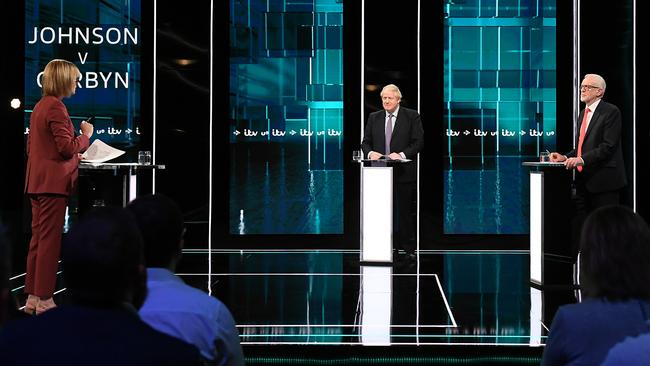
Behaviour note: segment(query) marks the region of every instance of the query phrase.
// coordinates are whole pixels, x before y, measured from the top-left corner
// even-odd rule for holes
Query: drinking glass
[[[149,151],[139,151],[138,154],[138,164],[143,165],[150,165],[152,161],[151,156],[151,152]]]
[[[550,160],[550,156],[548,151],[542,151],[544,152],[540,152],[540,157],[539,155],[540,161],[541,162],[549,162]]]
[[[361,157],[361,151],[359,150],[353,150],[353,159],[354,161],[358,161],[362,160]]]

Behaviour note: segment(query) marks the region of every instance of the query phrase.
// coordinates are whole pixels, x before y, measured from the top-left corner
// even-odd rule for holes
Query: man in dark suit
[[[582,223],[587,215],[598,207],[620,203],[620,190],[627,184],[621,145],[621,113],[616,106],[602,100],[606,87],[605,81],[601,76],[594,74],[586,74],[581,84],[581,101],[585,103],[586,107],[579,115],[580,124],[576,128],[576,148],[564,155],[555,152],[550,154],[551,161],[558,162],[564,162],[566,169],[576,169],[575,191],[574,200],[576,214],[573,226],[574,235],[573,242],[575,255]]]
[[[411,256],[415,253],[414,232],[412,214],[412,204],[417,178],[417,154],[422,150],[424,134],[420,117],[417,111],[399,106],[402,96],[398,87],[390,83],[382,89],[381,96],[384,110],[371,113],[366,124],[362,145],[363,155],[372,160],[378,160],[383,158],[395,160],[404,159],[412,160],[411,162],[393,165],[394,198],[397,202],[398,215],[398,240],[395,247],[404,249]]]
[[[144,265],[142,240],[133,216],[125,209],[105,207],[90,213],[73,227],[62,246],[63,274],[70,303],[56,307],[40,315],[8,323],[0,332],[0,353],[3,365],[134,365],[201,365],[201,360],[198,349],[174,337],[158,332],[141,320],[137,312],[146,297],[146,273]]]

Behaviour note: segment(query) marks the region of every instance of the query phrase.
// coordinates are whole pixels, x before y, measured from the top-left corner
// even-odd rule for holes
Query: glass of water
[[[362,160],[361,157],[361,151],[359,150],[353,150],[353,159],[354,161],[358,161]]]
[[[139,151],[138,154],[138,164],[141,165],[150,165],[152,162],[151,152],[149,151]]]
[[[550,155],[548,151],[542,151],[544,152],[540,152],[540,162],[549,162],[550,160]]]

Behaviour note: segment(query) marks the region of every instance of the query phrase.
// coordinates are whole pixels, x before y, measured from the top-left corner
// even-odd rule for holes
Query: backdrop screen
[[[26,0],[25,41],[25,135],[29,132],[29,120],[32,109],[41,97],[40,77],[45,66],[51,59],[63,59],[73,62],[79,69],[82,75],[75,95],[64,100],[74,125],[78,130],[80,121],[94,115],[94,134],[91,140],[98,139],[123,149],[128,149],[137,145],[140,140],[140,93],[141,5],[139,0]]]
[[[556,143],[556,0],[521,0],[516,7],[509,2],[469,0],[458,4],[446,2],[443,9],[445,15],[444,36],[444,111],[442,132],[447,142],[443,175],[444,185],[444,234],[524,234],[528,232],[529,198],[528,171],[521,166],[522,161],[534,160],[540,151],[554,151]]]
[[[338,0],[309,0],[298,2],[286,0],[253,0],[246,2],[230,0],[230,151],[229,232],[234,235],[257,234],[341,234],[343,230],[343,172],[342,168],[343,130],[343,5]]]

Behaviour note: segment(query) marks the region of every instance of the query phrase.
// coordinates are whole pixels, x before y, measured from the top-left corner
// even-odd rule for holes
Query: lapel
[[[582,121],[583,119],[585,110],[583,109],[579,114],[577,121],[577,123],[575,126],[576,130],[575,131],[575,145],[577,149],[577,147],[579,143],[579,139]]]
[[[377,136],[381,136],[380,140],[378,142],[378,146],[376,147],[381,147],[382,154],[386,149],[385,144],[385,130],[386,118],[386,114],[384,110],[382,110],[382,113],[378,114],[377,121],[376,125],[379,133]]]
[[[378,119],[378,125],[380,125],[381,135],[385,140],[385,138],[386,119],[386,112],[384,111],[383,110]]]
[[[400,107],[400,110],[395,121],[395,125],[392,132],[391,139],[391,143],[392,145],[393,138],[397,135],[397,131],[401,128],[404,123],[400,123],[400,121],[404,121],[404,111],[402,107]]]
[[[584,140],[586,141],[588,138],[591,132],[596,128],[598,123],[600,122],[602,109],[603,105],[603,101],[601,101],[596,109],[593,113],[592,117],[585,134]]]

